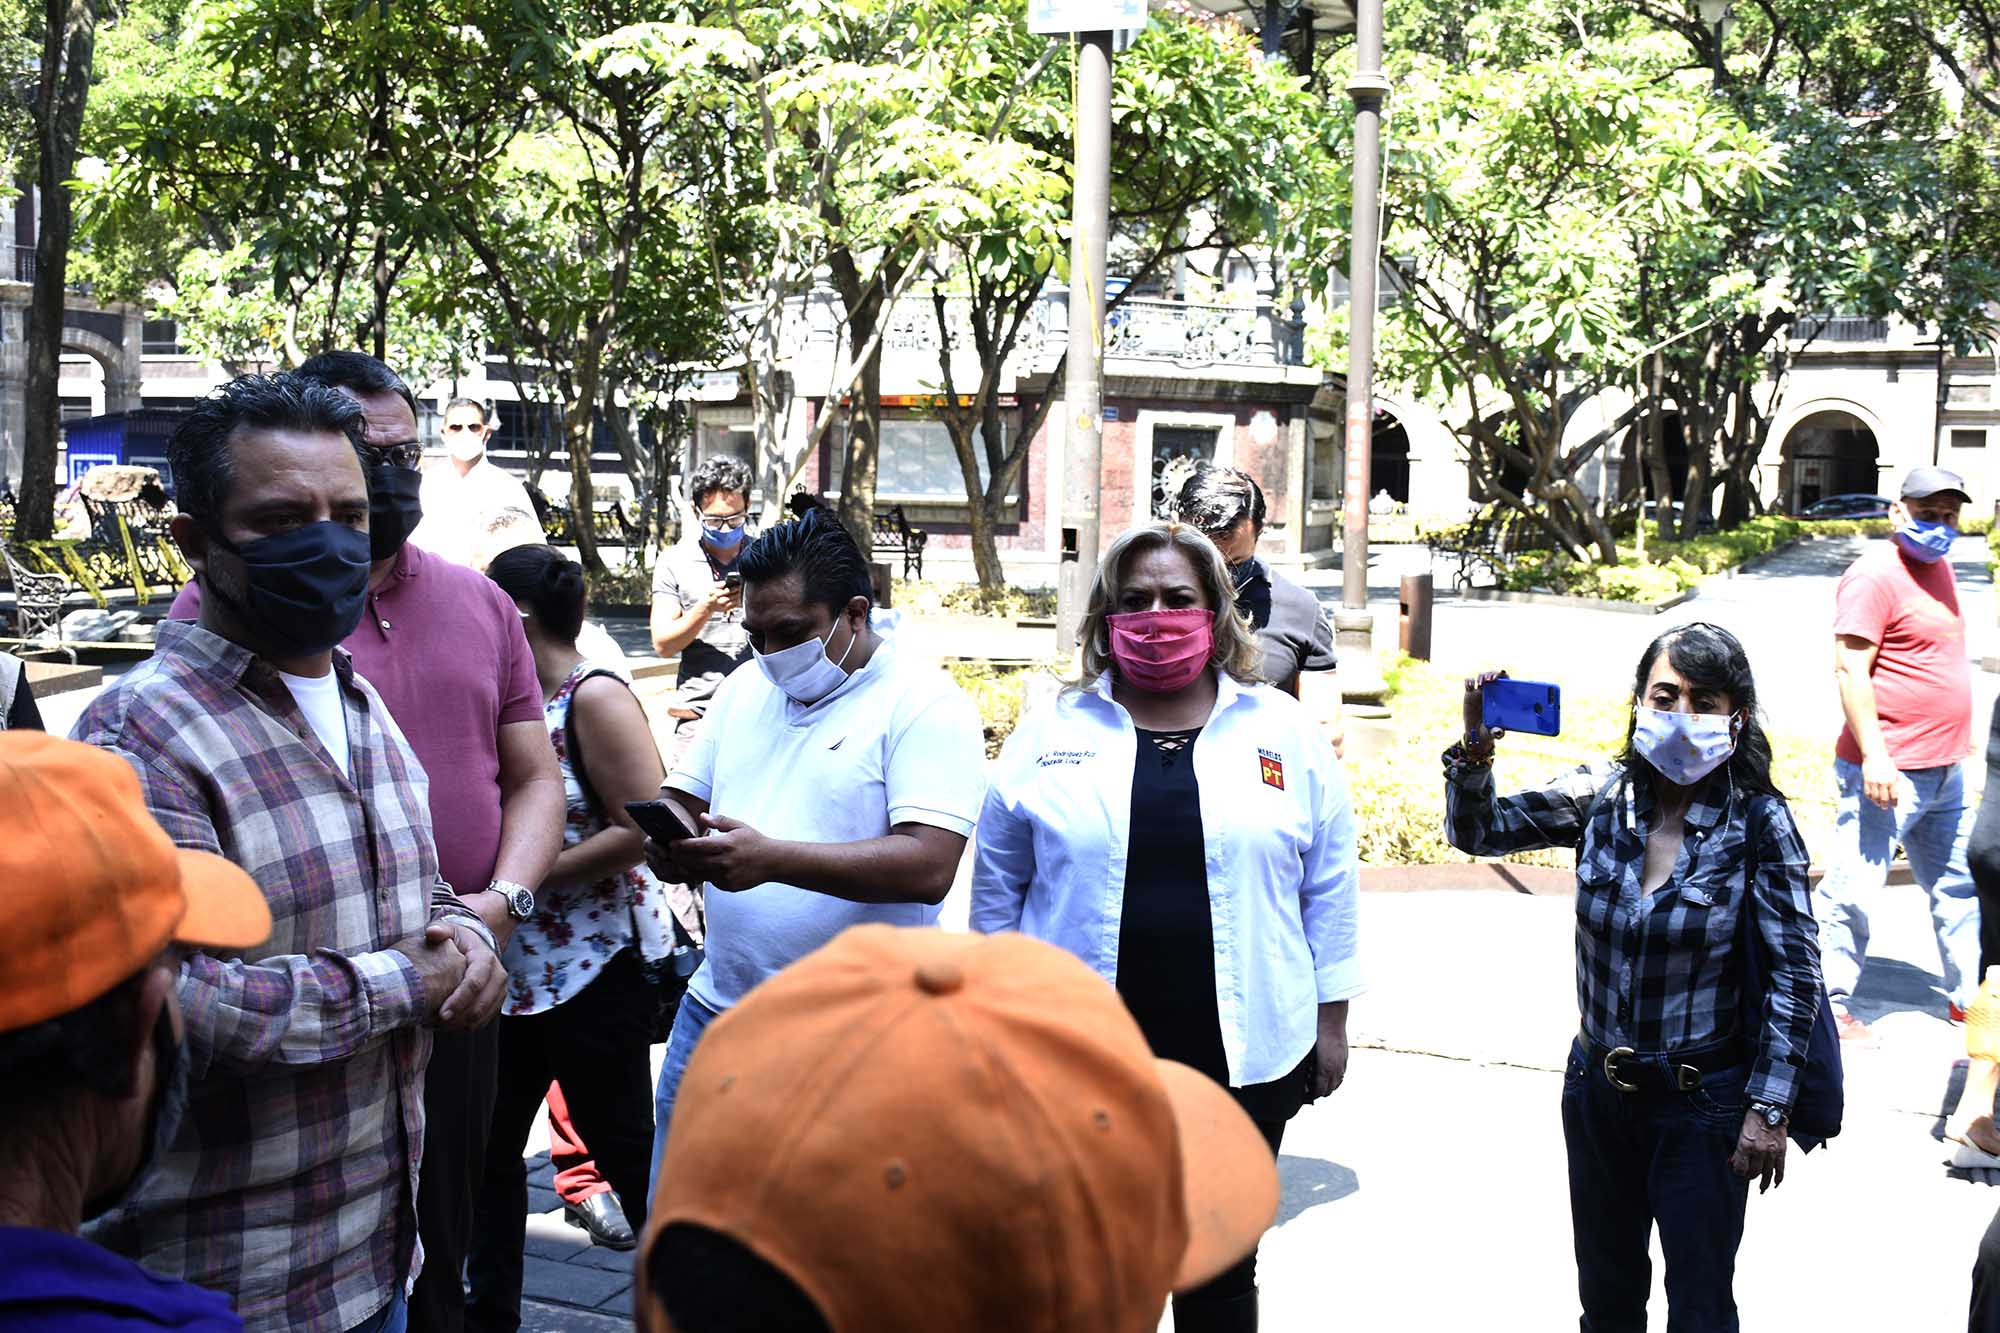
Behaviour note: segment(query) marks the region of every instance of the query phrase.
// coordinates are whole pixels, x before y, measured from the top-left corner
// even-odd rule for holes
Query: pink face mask
[[[1213,651],[1213,612],[1203,608],[1110,614],[1107,619],[1111,655],[1121,677],[1140,690],[1164,694],[1173,693],[1191,684],[1208,665]]]

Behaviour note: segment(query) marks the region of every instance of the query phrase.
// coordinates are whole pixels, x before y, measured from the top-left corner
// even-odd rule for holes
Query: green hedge
[[[1634,547],[1621,545],[1619,565],[1584,565],[1556,552],[1519,558],[1503,575],[1501,586],[1513,591],[1543,591],[1615,601],[1656,602],[1667,600],[1698,585],[1705,577],[1722,572],[1801,537],[1887,537],[1892,526],[1888,519],[1808,521],[1770,514],[1749,520],[1735,529],[1706,533],[1686,542],[1652,538],[1642,564]],[[2000,566],[2000,548],[1989,516],[1966,519],[1961,531],[1968,535],[1986,535],[1994,556],[1988,567]]]
[[[1558,553],[1520,559],[1504,574],[1502,586],[1515,591],[1544,591],[1616,601],[1649,602],[1663,601],[1697,585],[1704,577],[1735,566],[1804,535],[1808,525],[1784,516],[1765,516],[1750,520],[1734,529],[1704,534],[1688,541],[1649,540],[1643,563],[1636,548],[1621,547],[1618,565],[1583,564]]]

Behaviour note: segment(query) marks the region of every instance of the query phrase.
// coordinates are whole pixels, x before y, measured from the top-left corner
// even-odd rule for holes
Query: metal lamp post
[[[1342,693],[1349,699],[1376,704],[1386,691],[1372,648],[1373,618],[1367,607],[1368,533],[1373,406],[1374,334],[1380,254],[1378,183],[1381,163],[1381,112],[1391,85],[1383,72],[1383,0],[1356,0],[1356,69],[1347,89],[1357,108],[1354,138],[1352,236],[1350,256],[1350,350],[1345,431],[1343,599],[1334,621]]]
[[[1723,48],[1724,31],[1732,10],[1733,0],[1697,0],[1697,9],[1700,19],[1712,39],[1713,69],[1713,85],[1719,88],[1724,79]]]

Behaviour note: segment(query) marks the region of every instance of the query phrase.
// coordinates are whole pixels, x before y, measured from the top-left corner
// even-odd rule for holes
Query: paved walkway
[[[1346,1087],[1293,1121],[1280,1163],[1284,1202],[1259,1259],[1267,1331],[1317,1333],[1333,1328],[1403,1333],[1489,1328],[1551,1330],[1575,1327],[1574,1273],[1559,1118],[1560,1064],[1576,1023],[1570,901],[1490,891],[1363,895],[1362,938],[1371,991],[1353,1007],[1354,1054]],[[1963,1034],[1943,1021],[1936,954],[1920,894],[1893,890],[1855,1006],[1875,1023],[1880,1049],[1849,1052],[1847,1128],[1837,1141],[1808,1157],[1792,1156],[1787,1184],[1752,1202],[1736,1287],[1746,1330],[1946,1330],[1963,1326],[1971,1258],[2000,1193],[1947,1179],[1933,1128]],[[526,1324],[531,1333],[625,1328],[631,1257],[593,1249],[562,1223],[554,1196],[538,1187],[531,1205]],[[945,904],[945,925],[962,928],[966,906],[960,890]],[[1654,1328],[1666,1318],[1656,1250]],[[547,1185],[544,1159],[532,1157],[540,1186]]]

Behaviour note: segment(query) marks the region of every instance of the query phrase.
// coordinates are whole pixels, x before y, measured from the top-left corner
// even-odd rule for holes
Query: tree
[[[1706,75],[1678,68],[1671,38],[1584,39],[1572,50],[1555,40],[1511,66],[1488,60],[1519,51],[1483,45],[1500,33],[1517,45],[1519,29],[1472,26],[1470,65],[1417,56],[1397,81],[1397,147],[1387,175],[1388,253],[1399,257],[1407,294],[1382,314],[1382,378],[1459,404],[1457,432],[1467,448],[1477,491],[1544,531],[1554,546],[1579,559],[1617,560],[1610,526],[1581,481],[1581,471],[1637,413],[1629,411],[1608,430],[1573,445],[1565,440],[1573,407],[1613,383],[1626,382],[1652,333],[1692,327],[1684,309],[1655,310],[1641,323],[1639,279],[1643,254],[1681,246],[1725,204],[1764,189],[1780,169],[1774,147],[1708,94]]]
[[[957,170],[939,170],[906,196],[914,227],[934,239],[931,303],[938,335],[942,394],[936,412],[951,436],[965,486],[974,563],[981,586],[995,591],[1005,583],[995,536],[1033,440],[1044,424],[1063,370],[1059,362],[1047,391],[1010,434],[998,401],[1003,368],[1016,353],[1049,279],[1067,274],[1069,73],[1063,60],[1037,54],[1018,13],[981,7],[955,19],[988,56],[975,64],[989,77],[953,79],[947,93],[967,142],[945,157]],[[1106,313],[1156,279],[1176,256],[1254,247],[1281,259],[1298,249],[1295,222],[1306,202],[1338,187],[1333,160],[1316,128],[1313,103],[1298,76],[1262,61],[1251,38],[1232,24],[1170,13],[1159,16],[1114,66],[1111,216],[1130,266]],[[969,350],[975,370],[967,381],[956,363]]]
[[[53,534],[56,451],[60,420],[59,385],[61,340],[73,219],[71,188],[90,82],[97,26],[104,12],[99,0],[44,0],[40,10],[41,48],[32,108],[33,146],[40,213],[28,326],[22,487],[16,515],[16,537],[26,540],[45,539]]]
[[[1718,478],[1724,490],[1720,521],[1729,527],[1761,508],[1755,476],[1790,367],[1829,314],[1901,319],[1936,333],[1942,347],[1963,349],[1991,333],[1990,302],[2000,297],[1993,261],[1992,175],[1966,118],[1986,119],[1976,108],[1954,111],[1933,76],[1922,46],[1902,24],[1865,28],[1853,12],[1777,1],[1747,10],[1725,44],[1714,96],[1732,113],[1774,143],[1782,165],[1763,188],[1721,201],[1710,217],[1644,257],[1642,315],[1672,309],[1685,335],[1665,350],[1666,388],[1689,444],[1679,535],[1692,538]],[[1683,40],[1689,65],[1715,69],[1714,33],[1668,12],[1652,19]]]

